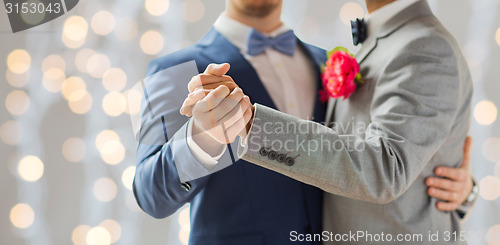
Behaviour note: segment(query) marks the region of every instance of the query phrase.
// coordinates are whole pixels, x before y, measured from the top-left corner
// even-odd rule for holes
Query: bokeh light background
[[[165,220],[155,220],[142,213],[136,205],[131,189],[134,172],[136,142],[133,136],[130,115],[137,113],[138,108],[128,101],[140,100],[140,93],[131,89],[135,83],[142,79],[149,60],[175,51],[194,43],[202,37],[223,10],[225,1],[178,0],[112,1],[85,0],[79,3],[72,11],[53,21],[21,33],[12,34],[3,7],[0,13],[0,166],[1,201],[0,206],[0,244],[12,245],[19,244],[49,245],[54,244],[187,244],[190,227],[187,206]],[[431,0],[430,4],[437,15],[458,40],[469,63],[475,85],[471,134],[474,138],[472,168],[481,189],[476,208],[465,225],[471,244],[500,244],[487,238],[500,233],[500,123],[497,118],[500,104],[500,0]],[[341,44],[353,50],[348,24],[350,19],[363,16],[366,12],[362,1],[328,0],[285,0],[283,19],[305,41],[327,49]]]

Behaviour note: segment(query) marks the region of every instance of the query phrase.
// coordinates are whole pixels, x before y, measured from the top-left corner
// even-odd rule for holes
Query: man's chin
[[[262,3],[248,2],[244,2],[244,4],[240,10],[246,15],[254,17],[265,17],[271,14],[279,5],[280,4],[274,3]]]

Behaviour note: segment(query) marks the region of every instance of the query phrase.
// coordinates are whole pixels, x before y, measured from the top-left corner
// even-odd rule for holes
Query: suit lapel
[[[361,65],[362,63],[368,56],[376,47],[379,39],[375,36],[371,36],[373,37],[369,37],[362,45],[364,45],[362,47],[355,56],[359,64]]]
[[[252,66],[242,55],[239,50],[224,37],[213,28],[211,28],[207,35],[197,44],[203,47],[201,54],[202,55],[208,58],[209,61],[213,63],[228,63],[232,66],[227,74],[232,77],[238,85],[250,98],[252,103],[258,102],[260,104],[276,109],[275,105],[265,88],[254,68]]]
[[[326,51],[322,49],[313,46],[305,43],[298,39],[298,44],[303,48],[314,63],[314,67],[316,76],[316,85],[315,104],[313,112],[313,120],[317,122],[324,122],[325,118],[326,105],[319,100],[319,92],[322,88],[321,75],[321,67],[325,64],[326,60]]]

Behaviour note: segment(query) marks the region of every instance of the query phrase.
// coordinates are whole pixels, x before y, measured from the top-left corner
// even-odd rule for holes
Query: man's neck
[[[392,3],[393,2],[397,0],[365,0],[366,6],[369,14],[370,14],[383,7],[388,4]]]
[[[263,17],[258,17],[250,16],[242,14],[235,12],[238,10],[231,9],[227,9],[226,12],[227,16],[239,22],[251,27],[260,32],[265,33],[270,33],[279,28],[283,24],[281,20],[281,6],[267,16]]]

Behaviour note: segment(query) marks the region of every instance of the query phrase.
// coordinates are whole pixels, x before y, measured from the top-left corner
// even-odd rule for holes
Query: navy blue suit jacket
[[[263,244],[277,245],[290,243],[290,232],[305,233],[320,233],[322,221],[322,191],[316,188],[244,161],[240,160],[221,170],[189,182],[190,189],[183,188],[176,168],[176,164],[201,164],[193,155],[186,144],[185,135],[187,118],[180,115],[178,110],[187,94],[187,85],[192,74],[184,78],[167,77],[145,85],[145,97],[153,104],[152,111],[159,104],[167,104],[171,109],[161,110],[156,108],[156,121],[161,121],[163,128],[151,129],[155,135],[161,135],[165,138],[162,144],[150,144],[140,141],[137,153],[137,167],[134,182],[134,193],[140,207],[147,213],[156,218],[164,218],[174,213],[186,203],[191,203],[191,225],[190,244],[252,245]],[[150,62],[147,72],[148,76],[189,61],[196,61],[198,72],[203,72],[210,63],[231,63],[229,74],[251,99],[255,102],[274,108],[275,106],[252,66],[247,62],[236,47],[212,28],[197,44]],[[326,51],[298,41],[299,44],[310,57],[317,72],[317,89],[321,88],[319,67],[326,61]],[[326,106],[317,100],[314,111],[314,120],[323,122]]]

